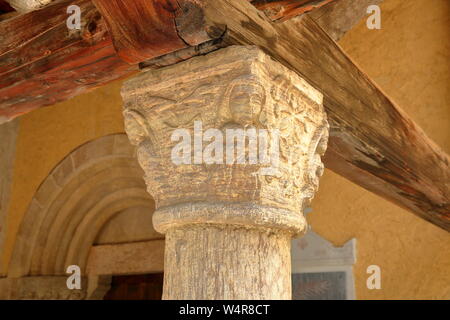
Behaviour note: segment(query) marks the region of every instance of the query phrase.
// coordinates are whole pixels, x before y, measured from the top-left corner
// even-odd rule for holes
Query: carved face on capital
[[[316,137],[313,141],[306,173],[306,188],[304,191],[304,197],[308,205],[313,198],[319,187],[319,178],[323,175],[324,169],[324,165],[322,159],[326,151],[328,142],[328,125],[326,122],[325,125],[317,130]]]
[[[123,114],[124,116],[124,123],[127,134],[130,141],[132,145],[138,146],[145,140],[148,135],[147,122],[144,117],[138,112],[134,110],[124,110]]]
[[[155,143],[153,134],[147,121],[143,115],[139,111],[130,109],[127,109],[123,111],[124,116],[124,122],[126,131],[131,144],[137,147],[137,158],[143,169],[147,172],[151,169],[150,162],[157,157],[156,152],[154,144]]]
[[[250,82],[246,83],[242,82],[232,86],[229,95],[228,102],[231,115],[232,121],[243,126],[250,126],[255,125],[261,113],[262,109],[265,104],[265,93],[264,88],[259,84]]]

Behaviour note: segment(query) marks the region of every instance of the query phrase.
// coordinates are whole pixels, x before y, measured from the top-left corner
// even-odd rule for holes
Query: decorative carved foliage
[[[7,0],[11,6],[20,12],[27,12],[40,9],[48,5],[55,0]]]
[[[148,190],[156,200],[157,208],[184,202],[249,202],[300,211],[305,199],[312,198],[323,170],[320,158],[326,147],[328,127],[322,105],[322,95],[314,89],[296,74],[283,67],[255,47],[232,47],[164,69],[144,73],[125,84],[122,94],[125,102],[124,112],[126,129],[132,143],[138,146],[138,159],[145,172]],[[219,132],[225,138],[221,142],[224,151],[228,145],[226,141],[228,129],[255,130],[267,130],[269,137],[269,145],[276,147],[274,140],[279,140],[279,162],[273,175],[262,175],[260,170],[274,164],[251,163],[249,159],[250,137],[245,135],[245,162],[239,164],[213,163],[175,164],[171,159],[171,152],[178,142],[172,139],[173,130],[184,129],[190,134],[194,147],[191,153],[202,152],[209,143],[204,141],[200,147],[194,133],[196,124],[201,123],[201,131]]]

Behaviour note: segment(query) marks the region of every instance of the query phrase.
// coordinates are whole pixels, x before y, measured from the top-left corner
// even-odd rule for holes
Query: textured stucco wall
[[[91,140],[110,134],[123,132],[122,101],[120,94],[121,83],[117,82],[92,92],[62,103],[30,113],[21,117],[19,133],[17,138],[16,155],[10,204],[7,222],[8,228],[5,241],[5,248],[1,249],[0,276],[5,274],[10,258],[16,235],[21,220],[36,190],[52,169],[72,151],[79,146]]]
[[[18,119],[10,122],[0,125],[0,250],[3,248],[6,235],[7,227],[6,223],[8,214],[8,207],[10,198],[13,175],[13,169],[14,165],[16,141],[18,130]]]
[[[327,170],[321,182],[321,188],[313,204],[313,212],[308,215],[308,219],[316,232],[339,246],[353,237],[357,238],[357,263],[355,267],[356,294],[358,299],[417,299],[421,298],[450,299],[450,234],[428,223],[347,181]],[[450,36],[450,2],[446,0],[385,0],[382,6],[382,30],[367,30],[364,20],[341,40],[341,44],[359,66],[370,75],[441,147],[450,153]],[[58,162],[79,145],[101,136],[123,131],[120,91],[121,83],[118,82],[90,93],[51,107],[38,110],[21,118],[18,140],[5,249],[1,253],[0,275],[5,274],[21,219],[36,189]],[[372,264],[380,265],[382,272],[382,290],[369,291],[366,287],[366,267]]]
[[[313,205],[313,211],[308,218],[315,231],[337,245],[341,245],[353,237],[357,238],[357,263],[354,270],[357,299],[450,299],[450,234],[430,224],[349,182],[327,170]],[[384,0],[381,6],[382,30],[367,30],[364,20],[341,40],[340,45],[364,71],[418,123],[432,139],[449,154],[450,147],[450,0]],[[368,290],[366,286],[366,267],[372,264],[380,265],[382,274],[382,290]]]

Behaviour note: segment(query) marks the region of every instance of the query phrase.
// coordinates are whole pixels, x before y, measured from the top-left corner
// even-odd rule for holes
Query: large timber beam
[[[379,5],[383,0],[337,0],[323,6],[316,10],[307,13],[334,41],[340,40],[346,32],[350,30],[357,23],[367,15],[367,8],[371,5]]]
[[[282,22],[287,20],[304,14],[308,14],[333,40],[337,41],[358,22],[366,15],[368,6],[372,5],[376,5],[382,2],[382,0],[291,0],[247,0],[257,8],[265,13],[268,18],[275,22]]]
[[[143,61],[170,53],[176,50],[200,44],[220,37],[225,31],[220,28],[204,28],[201,22],[196,17],[197,12],[191,9],[187,16],[180,9],[180,4],[185,0],[161,0],[157,1],[139,0],[128,1],[120,0],[92,0],[97,7],[106,21],[113,38],[114,45],[120,57],[125,61],[131,64],[136,64]]]
[[[225,28],[209,28],[206,32],[200,29],[203,22],[198,16],[199,11],[194,9],[182,13],[178,4],[183,2],[189,5],[189,1],[181,0],[128,1],[118,0],[78,0],[72,1],[8,0],[16,5],[31,10],[39,9],[43,5],[49,5],[46,8],[0,22],[0,123],[10,120],[20,115],[40,107],[51,105],[128,75],[139,70],[137,63],[143,61],[142,66],[156,68],[175,63],[199,54],[205,54],[222,46],[220,38]],[[349,0],[337,0],[310,13],[321,12],[316,18],[327,31],[330,26],[330,17],[344,16],[351,17],[342,4]],[[69,30],[66,25],[68,15],[66,10],[69,5],[77,5],[81,8],[82,30]],[[353,11],[361,13],[364,8],[352,6]],[[313,6],[318,6],[326,3],[321,1]],[[298,0],[290,0],[285,3],[298,2]],[[115,36],[113,40],[107,29]],[[307,7],[311,8],[311,1],[305,1],[309,3]],[[355,18],[345,18],[349,20],[354,22]],[[303,0],[302,9],[307,5]]]
[[[450,157],[430,140],[418,126],[364,74],[329,36],[310,17],[306,16],[281,23],[272,23],[245,1],[235,0],[203,0],[200,5],[207,27],[227,25],[227,42],[235,44],[252,44],[262,48],[274,58],[302,76],[324,94],[324,101],[331,127],[329,148],[325,160],[327,167],[365,188],[413,212],[423,218],[445,229],[450,231]]]
[[[9,3],[4,0],[0,0],[0,15],[14,11],[14,7],[13,9],[9,4]]]
[[[137,71],[138,67],[128,65],[117,56],[111,41],[105,22],[90,0],[77,0],[59,2],[43,9],[25,14],[0,22],[0,123],[42,106],[50,105],[63,101],[88,90],[105,84],[111,81]],[[65,22],[69,16],[66,11],[70,4],[78,5],[81,9],[82,15],[82,30],[69,30]]]
[[[223,30],[217,29],[199,30],[200,26],[189,24],[195,17],[187,16],[180,11],[176,0],[139,0],[127,1],[119,0],[97,1],[85,0],[67,0],[58,2],[43,9],[31,12],[0,22],[0,123],[10,120],[20,115],[40,107],[55,104],[114,80],[127,76],[139,70],[138,62],[166,55],[175,52],[182,52],[169,59],[154,61],[158,65],[164,65],[205,52],[204,43],[212,42],[210,48],[215,48],[214,38],[222,36]],[[69,5],[78,5],[81,10],[81,30],[69,30],[66,24],[68,18],[67,9]],[[114,36],[113,40],[110,35],[108,28]],[[176,29],[181,26],[182,32]]]
[[[165,56],[154,57],[151,48],[166,40],[153,41],[147,34],[141,43],[134,41],[138,38],[132,31],[131,46],[124,43],[123,32],[131,29],[113,28],[114,8],[101,0],[95,1],[108,22],[114,42],[106,31],[106,23],[89,0],[64,1],[64,2],[0,23],[0,118],[8,119],[35,108],[67,99],[88,89],[129,74],[139,69],[136,64],[127,65],[115,52],[114,45],[122,58],[132,57],[132,62],[146,58],[141,66],[159,67],[185,59],[195,54],[209,52],[201,45],[192,47],[199,35],[215,36],[226,29],[226,34],[220,39],[222,44],[258,45],[274,58],[306,79],[325,95],[324,102],[331,125],[330,145],[325,160],[326,166],[345,177],[445,229],[450,230],[449,184],[450,180],[449,157],[441,150],[357,67],[311,17],[305,16],[276,24],[245,0],[177,0],[178,8],[168,6],[169,0],[152,0],[160,4],[159,9],[166,9],[168,15],[173,14],[173,19],[162,20],[176,26],[175,31],[182,40],[183,47],[169,47]],[[79,32],[68,32],[65,28],[65,7],[68,3],[82,6],[84,28]],[[140,11],[150,13],[146,26],[162,18],[152,15],[152,9]],[[125,14],[123,23],[129,23],[130,13]],[[156,33],[166,29],[154,28]],[[126,0],[113,0],[117,4]],[[141,16],[136,22],[143,21]]]
[[[276,21],[284,21],[296,16],[309,12],[317,8],[318,8],[337,0],[247,0],[260,10],[264,11],[264,12],[271,20]]]

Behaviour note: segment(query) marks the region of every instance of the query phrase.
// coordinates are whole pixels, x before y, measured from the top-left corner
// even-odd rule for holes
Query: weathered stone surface
[[[132,243],[94,246],[91,250],[88,261],[87,272],[90,275],[143,274],[161,272],[163,271],[164,253],[164,240],[155,240],[153,241],[148,241]]]
[[[136,153],[136,148],[130,144],[130,143],[126,135],[122,134],[118,135],[114,135],[114,145],[113,150],[114,154],[121,155],[130,156],[135,157]]]
[[[142,178],[142,170],[134,157],[129,152],[132,147],[124,145],[125,134],[120,134],[99,138],[79,147],[61,161],[42,183],[31,202],[19,228],[8,272],[9,277],[18,278],[28,276],[55,275],[64,275],[68,265],[79,265],[83,274],[85,274],[89,251],[104,230],[109,234],[105,238],[115,238],[125,242],[145,240],[153,238],[157,232],[150,229],[144,232],[141,227],[136,229],[135,224],[150,225],[154,205],[151,198],[145,190],[145,184]],[[112,221],[125,221],[127,217],[120,217],[134,209],[147,212],[147,218],[142,213],[133,215],[134,223],[122,223],[122,229],[117,229],[117,223],[108,224]],[[132,232],[138,230],[139,234]]]
[[[130,243],[140,241],[159,240],[165,237],[154,229],[152,222],[152,215],[155,210],[153,200],[149,197],[149,206],[135,207],[124,210],[116,215],[103,226],[100,232],[97,236],[94,245],[104,245]]]
[[[226,228],[215,225],[199,225],[177,228],[171,228],[166,234],[166,253],[163,299],[236,299],[240,300],[253,299],[291,299],[290,237],[287,233],[264,230],[241,228],[231,226]]]
[[[49,204],[54,196],[60,188],[57,184],[53,176],[48,177],[45,181],[39,188],[35,195],[35,199],[39,202],[39,204],[43,207]]]
[[[57,184],[61,187],[65,184],[64,183],[69,176],[73,173],[74,169],[73,160],[71,156],[68,156],[61,161],[53,171],[52,176],[53,174],[53,178]]]
[[[75,169],[78,168],[82,165],[87,163],[90,159],[95,158],[105,157],[113,154],[114,145],[115,139],[115,135],[109,135],[111,136],[106,136],[99,139],[93,141],[87,144],[83,145],[83,147],[78,149],[71,155],[73,159]]]
[[[27,12],[36,10],[44,7],[49,4],[56,0],[7,0],[11,6],[20,12]]]
[[[21,300],[81,300],[86,298],[87,278],[81,278],[81,289],[76,289],[72,290],[67,288],[67,277],[63,276],[47,276],[45,277],[35,277],[13,278],[6,278],[0,279],[0,299]]]
[[[145,173],[148,192],[155,198],[156,210],[153,219],[156,230],[166,234],[164,299],[289,299],[291,295],[290,282],[290,238],[302,233],[306,224],[301,212],[314,196],[323,168],[320,156],[325,152],[328,135],[328,126],[322,104],[322,95],[297,75],[273,60],[256,47],[236,47],[225,49],[163,69],[146,72],[128,81],[123,88],[125,127],[131,142],[137,146],[137,157]],[[179,145],[173,134],[181,132],[189,136],[189,148],[182,161],[174,158],[174,151]],[[241,141],[229,143],[228,136],[229,130],[240,130]],[[266,141],[269,161],[260,155]],[[234,147],[240,144],[244,146],[241,155]],[[206,157],[208,148],[214,149],[210,153],[213,159]],[[267,133],[266,140],[260,140],[262,131]]]
[[[319,156],[325,152],[327,137],[327,125],[322,105],[322,95],[297,75],[273,60],[255,47],[239,47],[235,46],[202,57],[194,58],[175,66],[141,74],[126,83],[122,92],[125,103],[124,111],[126,130],[132,143],[138,146],[138,160],[145,171],[148,190],[155,198],[157,208],[191,201],[224,202],[251,202],[301,212],[302,204],[314,196],[323,167]],[[178,144],[170,139],[175,129],[187,129],[193,132],[195,121],[201,121],[203,132],[209,129],[217,129],[224,133],[228,129],[255,129],[280,130],[280,154],[279,169],[276,176],[262,175],[257,171],[270,166],[266,164],[224,165],[211,164],[177,165],[171,159],[171,151]]]

